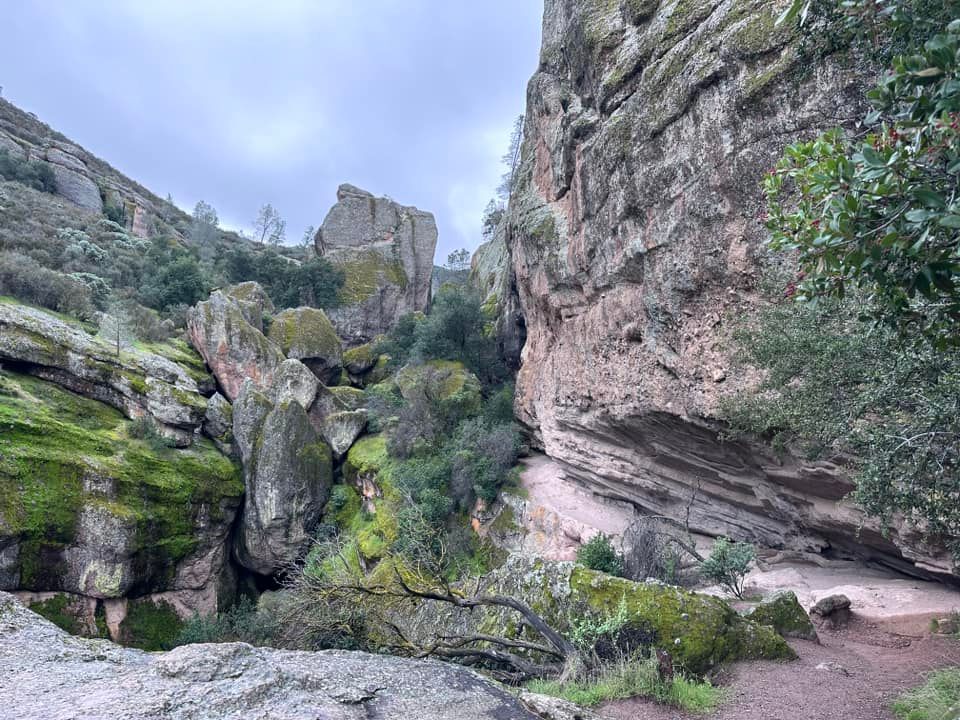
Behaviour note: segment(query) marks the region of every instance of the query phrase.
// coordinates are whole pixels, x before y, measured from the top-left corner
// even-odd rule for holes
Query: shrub
[[[717,583],[730,591],[738,598],[743,598],[743,588],[745,577],[756,557],[755,550],[751,544],[739,542],[735,543],[724,537],[718,537],[715,542],[710,554],[700,565],[701,575],[706,579]]]
[[[960,705],[960,668],[953,667],[937,671],[930,674],[925,684],[901,695],[893,704],[893,711],[900,720],[944,720],[957,716],[957,710]]]
[[[931,536],[941,536],[958,552],[960,547],[953,539],[960,535],[960,505],[953,500],[960,478],[960,353],[938,351],[928,343],[917,344],[901,337],[894,329],[883,325],[873,327],[858,320],[859,300],[855,295],[842,302],[821,301],[815,305],[781,302],[769,305],[735,334],[742,364],[765,370],[761,383],[754,389],[726,398],[722,407],[735,435],[760,435],[812,459],[842,456],[851,469],[856,486],[854,499],[869,514],[887,523],[899,516]]]
[[[122,205],[118,205],[106,204],[103,209],[103,213],[106,218],[120,226],[125,226],[126,222],[126,208]]]
[[[580,547],[577,551],[577,562],[588,568],[611,575],[619,576],[623,575],[623,559],[621,554],[617,551],[609,537],[603,533],[598,533]]]
[[[15,181],[41,191],[51,193],[56,192],[56,180],[52,169],[48,163],[17,158],[11,155],[8,149],[0,147],[0,179]]]
[[[282,632],[281,624],[276,616],[269,612],[259,609],[250,598],[243,596],[238,603],[224,612],[213,615],[202,616],[198,614],[186,622],[176,639],[175,645],[202,643],[244,642],[256,646],[279,646]]]
[[[682,556],[673,538],[677,530],[670,530],[660,521],[640,516],[632,522],[625,531],[622,541],[624,564],[624,576],[639,583],[649,578],[654,578],[663,582],[674,584],[678,582],[682,563]]]
[[[95,312],[91,292],[85,283],[63,274],[42,266],[34,259],[18,252],[0,251],[0,294],[12,295],[24,301],[57,311],[71,314],[83,319],[91,318]]]

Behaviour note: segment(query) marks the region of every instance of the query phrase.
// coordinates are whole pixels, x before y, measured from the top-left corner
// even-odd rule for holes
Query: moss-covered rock
[[[760,625],[770,626],[784,637],[796,638],[814,641],[818,640],[817,632],[809,616],[800,604],[795,594],[791,591],[783,591],[774,594],[766,599],[759,605],[748,612],[745,617]]]
[[[274,317],[267,336],[282,350],[286,357],[299,360],[311,370],[323,384],[331,384],[339,377],[343,364],[343,354],[341,342],[333,326],[324,311],[314,308],[303,307],[284,311]]]
[[[406,366],[395,376],[395,381],[403,398],[409,402],[419,396],[426,397],[430,402],[462,417],[476,413],[482,403],[481,386],[477,377],[460,362],[443,360],[434,360],[423,364]]]
[[[627,627],[649,638],[654,646],[669,651],[679,666],[692,673],[702,673],[721,663],[742,659],[794,659],[796,655],[783,638],[770,628],[743,618],[721,599],[661,583],[635,583],[564,562],[549,562],[516,557],[484,577],[481,590],[521,598],[556,628],[567,628],[572,614],[586,611],[602,615],[614,615],[623,604],[629,617]],[[449,632],[493,632],[519,638],[531,639],[516,615],[507,611],[487,608],[465,612],[437,603],[427,602],[419,605],[403,622],[421,639]]]
[[[151,417],[163,433],[180,444],[186,446],[202,423],[207,402],[200,392],[198,382],[209,381],[209,376],[196,368],[196,357],[178,347],[168,344],[136,345],[123,349],[117,356],[116,348],[86,332],[74,322],[69,322],[52,313],[10,301],[0,303],[0,362],[11,361],[46,379],[83,394],[94,397],[124,413],[128,418]],[[180,357],[190,361],[181,366]],[[163,350],[162,355],[153,350]]]
[[[347,410],[356,410],[364,406],[366,396],[363,390],[348,386],[336,386],[327,388],[331,395],[344,406]]]
[[[114,409],[30,376],[1,372],[0,411],[0,545],[18,547],[18,552],[0,554],[0,578],[6,578],[4,589],[71,592],[102,598],[120,597],[129,593],[184,589],[198,590],[202,584],[215,584],[223,562],[223,548],[244,488],[237,467],[204,439],[188,449],[168,448],[155,440],[136,438],[133,425]],[[207,557],[208,563],[193,563]]]
[[[373,350],[373,343],[366,343],[346,350],[343,354],[343,365],[348,372],[353,375],[362,375],[372,369],[377,360],[377,356]]]

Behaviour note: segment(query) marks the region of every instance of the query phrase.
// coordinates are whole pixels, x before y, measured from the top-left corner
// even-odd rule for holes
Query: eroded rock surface
[[[316,251],[345,272],[345,283],[340,294],[341,306],[328,313],[342,340],[350,344],[361,344],[389,331],[402,315],[426,309],[429,303],[433,261],[437,240],[436,222],[431,213],[400,205],[389,198],[378,198],[361,189],[345,184],[337,189],[337,204],[331,208],[315,238]]]
[[[203,422],[208,401],[200,394],[197,381],[179,364],[158,355],[124,347],[119,357],[112,346],[48,312],[11,302],[0,302],[0,362],[6,361],[23,371],[56,383],[85,396],[101,401],[119,410],[132,419],[146,416],[153,418],[168,435],[182,445],[189,445],[194,432]]]
[[[540,446],[576,479],[607,497],[629,501],[653,514],[689,519],[694,531],[737,538],[776,548],[864,557],[915,572],[952,572],[952,557],[941,548],[927,546],[919,535],[896,527],[887,538],[844,498],[853,487],[841,467],[783,460],[763,448],[719,440],[719,398],[752,380],[730,372],[729,333],[738,318],[757,306],[758,251],[765,237],[760,180],[788,143],[861,116],[867,74],[844,66],[841,59],[802,59],[792,28],[773,28],[782,3],[765,0],[692,2],[609,3],[546,0],[540,68],[529,83],[523,158],[511,204],[508,248],[527,331],[517,386],[516,412]]]
[[[165,654],[152,654],[118,647],[106,641],[86,641],[71,637],[5,594],[0,592],[0,703],[8,720],[103,718],[139,720],[239,720],[255,717],[283,718],[287,720],[357,720],[374,717],[420,720],[520,720],[534,717],[517,699],[466,669],[432,660],[422,661],[344,651],[298,652],[256,648],[240,643],[183,646]]]
[[[340,376],[343,363],[341,343],[336,331],[323,310],[307,307],[284,310],[274,317],[267,336],[280,348],[287,358],[299,360],[311,370],[324,385],[333,384]]]
[[[289,398],[275,404],[248,380],[234,409],[234,434],[243,458],[246,495],[235,550],[238,561],[247,568],[262,575],[273,575],[295,561],[308,546],[311,532],[320,518],[332,484],[332,464],[330,448],[317,433],[300,403]]]
[[[225,396],[232,402],[238,395],[245,379],[251,379],[260,389],[269,387],[278,368],[285,358],[279,347],[267,339],[256,324],[259,314],[254,303],[232,297],[228,291],[214,291],[207,300],[199,303],[189,311],[187,322],[192,343],[213,372]]]

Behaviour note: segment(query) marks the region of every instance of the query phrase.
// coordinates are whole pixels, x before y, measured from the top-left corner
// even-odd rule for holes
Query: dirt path
[[[940,667],[960,664],[960,639],[940,636],[906,636],[888,632],[856,617],[842,632],[821,631],[821,644],[804,641],[790,641],[800,659],[790,663],[756,662],[738,663],[717,680],[728,689],[728,700],[718,711],[706,717],[710,720],[891,720],[890,702],[901,692],[922,682],[925,674]],[[696,717],[643,700],[635,699],[608,704],[599,710],[600,716],[616,720],[685,720]],[[828,669],[817,669],[820,664],[834,664]]]

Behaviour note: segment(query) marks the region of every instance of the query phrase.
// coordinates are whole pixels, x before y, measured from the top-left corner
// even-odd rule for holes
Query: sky
[[[5,3],[3,41],[0,45],[0,82],[5,96],[160,196],[170,195],[187,212],[201,199],[215,206],[225,227],[249,230],[261,205],[270,202],[287,222],[287,243],[298,243],[308,225],[319,226],[343,181],[436,214],[439,228],[437,259],[441,264],[451,250],[479,245],[482,210],[495,192],[514,119],[524,111],[526,83],[537,67],[542,9],[541,0],[44,0]]]

